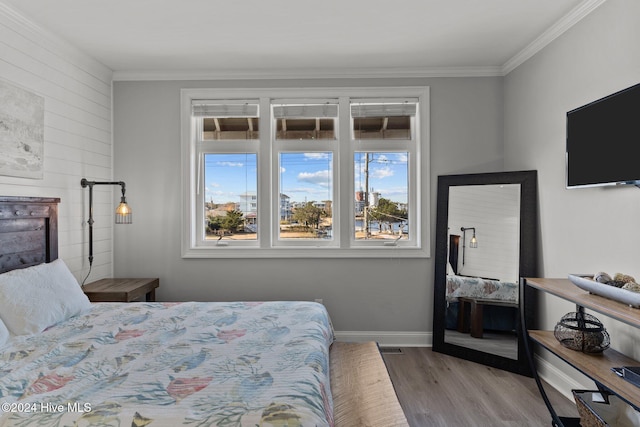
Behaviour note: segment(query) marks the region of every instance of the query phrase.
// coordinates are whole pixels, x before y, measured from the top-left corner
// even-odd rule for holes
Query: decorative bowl
[[[591,277],[593,276],[583,275],[571,274],[567,276],[571,282],[580,288],[594,294],[620,302],[628,305],[634,308],[640,308],[640,293],[631,291],[595,281]]]

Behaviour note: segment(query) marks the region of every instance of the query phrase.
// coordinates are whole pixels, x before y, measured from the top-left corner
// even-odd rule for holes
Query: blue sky
[[[332,155],[326,152],[314,152],[312,153],[282,153],[280,159],[281,192],[289,196],[292,202],[331,200],[333,196],[331,183]],[[240,194],[256,192],[257,174],[257,156],[253,154],[210,154],[205,156],[205,200],[217,203],[240,202]],[[370,153],[369,172],[369,188],[381,193],[381,197],[397,202],[407,203],[407,153],[398,153],[378,152]],[[364,190],[365,183],[364,172],[365,164],[364,153],[356,153],[354,161],[355,173],[354,191]]]

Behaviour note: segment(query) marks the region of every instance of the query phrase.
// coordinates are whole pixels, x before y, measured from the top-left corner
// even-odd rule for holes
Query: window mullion
[[[263,96],[260,100],[260,109],[259,126],[261,130],[258,149],[258,189],[257,193],[258,197],[258,228],[259,244],[261,249],[267,249],[271,248],[273,240],[273,233],[271,219],[274,202],[274,198],[277,199],[277,188],[274,192],[273,181],[273,174],[274,169],[271,161],[273,157],[273,150],[271,142],[272,138],[272,130],[270,112],[270,99]]]
[[[196,176],[195,183],[195,192],[194,196],[196,201],[196,206],[203,206],[205,197],[204,194],[204,176],[203,153],[201,150],[197,149],[195,159]],[[202,209],[196,209],[194,213],[195,213],[196,226],[194,231],[196,241],[203,239],[204,233],[204,213]]]
[[[339,102],[339,124],[338,147],[340,163],[336,169],[339,170],[340,181],[336,183],[342,190],[340,192],[339,215],[341,219],[340,224],[340,247],[345,248],[350,248],[351,234],[350,230],[354,228],[354,199],[355,195],[354,182],[353,160],[354,156],[354,148],[351,138],[350,101],[350,97],[340,97]]]

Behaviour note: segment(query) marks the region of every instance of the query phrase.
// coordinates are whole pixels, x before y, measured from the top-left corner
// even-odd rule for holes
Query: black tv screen
[[[619,184],[637,184],[640,179],[640,158],[637,153],[640,149],[640,84],[628,88],[568,112],[567,113],[566,144],[567,188]]]

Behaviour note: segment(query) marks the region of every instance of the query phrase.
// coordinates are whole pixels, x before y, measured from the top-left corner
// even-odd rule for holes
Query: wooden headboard
[[[0,273],[52,261],[58,258],[58,208],[59,198],[23,197],[0,196]]]

